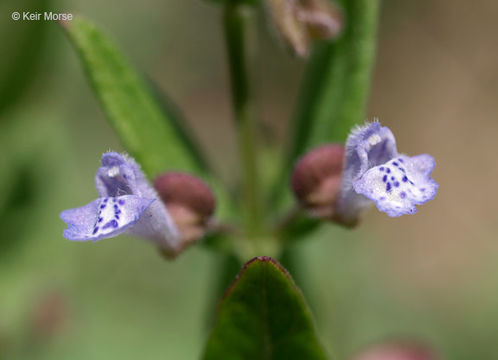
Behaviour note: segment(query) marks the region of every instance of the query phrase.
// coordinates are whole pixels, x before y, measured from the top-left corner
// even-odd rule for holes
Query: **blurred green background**
[[[213,312],[213,292],[219,256],[199,247],[193,247],[173,262],[165,262],[148,243],[125,236],[96,243],[71,243],[62,237],[63,224],[58,215],[61,210],[85,204],[96,196],[93,178],[102,152],[122,149],[85,81],[78,59],[56,23],[11,21],[11,11],[28,11],[42,8],[84,15],[105,29],[136,65],[155,81],[181,106],[207,152],[227,179],[233,173],[235,144],[230,116],[228,83],[218,8],[201,0],[165,1],[122,1],[72,0],[55,2],[12,0],[0,3],[0,195],[0,359],[198,359],[208,332],[208,313]],[[498,243],[497,136],[498,52],[496,45],[498,5],[495,1],[436,0],[432,1],[387,0],[383,1],[378,52],[368,117],[377,117],[396,134],[400,150],[409,154],[430,153],[438,161],[434,176],[441,186],[438,195],[414,216],[392,219],[374,210],[367,213],[361,227],[351,232],[328,226],[295,247],[301,270],[297,280],[306,292],[322,341],[328,350],[342,360],[369,343],[397,335],[426,341],[449,359],[496,359],[498,348]],[[284,142],[304,63],[290,57],[268,32],[260,13],[254,15],[251,33],[251,60],[261,128],[261,142]]]

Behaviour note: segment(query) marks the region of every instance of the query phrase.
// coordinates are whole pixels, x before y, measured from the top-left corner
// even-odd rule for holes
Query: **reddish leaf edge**
[[[264,263],[273,266],[283,274],[291,283],[294,289],[302,296],[301,290],[297,287],[288,270],[283,267],[279,262],[271,257],[267,256],[258,256],[251,259],[244,264],[241,269],[232,282],[227,288],[224,293],[220,301],[219,306],[229,296],[233,289],[237,284],[240,279],[249,268],[253,265],[259,263]]]

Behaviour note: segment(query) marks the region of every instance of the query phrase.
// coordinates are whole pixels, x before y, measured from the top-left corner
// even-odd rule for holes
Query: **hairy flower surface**
[[[401,155],[397,151],[395,138],[390,130],[386,127],[382,127],[379,122],[372,122],[353,130],[347,140],[345,161],[341,186],[337,203],[337,211],[341,218],[348,222],[357,218],[359,211],[373,201],[379,210],[384,212],[393,217],[416,213],[416,206],[433,199],[437,191],[438,185],[430,176],[435,166],[435,160],[429,155],[425,154],[412,157]]]
[[[181,237],[168,211],[156,192],[149,184],[139,166],[131,157],[113,152],[102,155],[102,166],[98,169],[96,177],[96,186],[100,197],[83,207],[63,211],[60,215],[61,219],[69,226],[64,231],[64,235],[67,239],[77,241],[97,240],[113,237],[123,233],[128,233],[152,240],[161,248],[169,250],[177,250],[181,242]]]

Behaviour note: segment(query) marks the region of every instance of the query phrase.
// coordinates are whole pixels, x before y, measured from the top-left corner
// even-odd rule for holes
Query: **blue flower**
[[[410,157],[398,153],[394,136],[387,127],[381,127],[380,122],[372,122],[353,130],[346,142],[346,151],[342,182],[337,202],[337,212],[345,222],[353,222],[357,219],[359,211],[373,201],[379,210],[384,212],[393,217],[414,213],[418,210],[414,206],[422,204],[434,198],[437,191],[438,185],[430,176],[435,166],[435,161],[431,156],[426,154]]]
[[[168,211],[156,192],[149,184],[139,166],[131,157],[112,152],[107,152],[102,157],[102,165],[98,170],[96,176],[96,186],[100,197],[83,207],[63,211],[60,215],[61,219],[68,225],[63,234],[67,239],[77,241],[97,240],[113,237],[123,233],[132,234],[152,240],[163,250],[178,250],[181,245],[181,237],[177,228]]]

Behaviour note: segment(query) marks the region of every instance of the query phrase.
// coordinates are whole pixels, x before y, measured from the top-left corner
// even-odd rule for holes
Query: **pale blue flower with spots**
[[[395,139],[391,131],[386,127],[382,127],[379,122],[371,122],[353,130],[346,142],[346,153],[342,181],[337,204],[337,213],[346,221],[353,221],[357,219],[359,211],[366,206],[374,202],[379,210],[386,213],[392,217],[416,213],[416,205],[420,205],[434,198],[437,191],[438,185],[430,176],[435,166],[435,161],[431,156],[426,154],[410,157],[398,153]]]
[[[113,237],[123,233],[127,233],[150,239],[162,249],[169,250],[177,250],[181,245],[181,238],[179,232],[166,207],[160,199],[157,193],[149,184],[139,166],[131,157],[113,152],[109,152],[102,155],[102,165],[98,170],[96,176],[96,187],[99,194],[99,198],[82,207],[63,211],[60,215],[61,219],[68,225],[63,234],[67,239],[77,241],[97,240]]]

